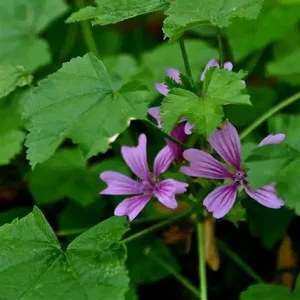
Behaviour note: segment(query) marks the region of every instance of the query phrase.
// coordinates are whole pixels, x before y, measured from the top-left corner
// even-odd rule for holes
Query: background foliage
[[[195,125],[195,131],[203,140],[227,118],[236,126],[241,133],[243,158],[248,168],[251,187],[258,188],[272,181],[276,182],[278,195],[285,200],[285,207],[278,210],[266,209],[244,195],[226,218],[219,220],[206,232],[214,241],[208,247],[207,267],[209,299],[274,300],[296,299],[300,297],[298,273],[300,199],[300,105],[297,101],[300,97],[300,2],[296,0],[224,0],[220,1],[198,0],[67,0],[0,0],[0,284],[0,299],[67,299],[143,300],[161,297],[165,299],[193,299],[197,297],[198,275],[197,245],[193,215],[188,217],[190,206],[198,200],[186,194],[179,197],[179,208],[173,212],[152,201],[131,225],[125,217],[112,217],[114,209],[122,197],[98,195],[106,185],[98,179],[103,170],[112,170],[131,175],[120,155],[120,145],[136,145],[139,133],[146,133],[148,138],[148,156],[150,161],[165,144],[164,135],[170,133],[180,117],[185,116]],[[184,85],[175,85],[165,99],[154,89],[154,83],[163,81],[168,67],[180,69]],[[215,68],[208,71],[203,84],[199,80],[204,67],[213,58],[234,62],[234,72]],[[148,121],[147,108],[162,104],[163,135]],[[191,90],[179,44],[183,37],[194,81],[199,83],[197,95]],[[268,134],[282,132],[287,135],[284,144],[256,148],[259,141]],[[165,174],[166,178],[185,179],[175,166]],[[135,234],[161,222],[167,222],[137,239]],[[207,187],[208,182],[197,180],[198,187]],[[197,101],[204,92],[204,101]],[[246,88],[240,82],[246,80]]]

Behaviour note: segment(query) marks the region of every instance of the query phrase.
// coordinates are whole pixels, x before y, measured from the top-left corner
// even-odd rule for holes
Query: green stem
[[[245,138],[247,136],[255,129],[260,125],[266,120],[279,111],[285,107],[291,104],[297,100],[300,99],[300,91],[292,96],[284,100],[269,110],[260,117],[257,119],[240,134],[240,138],[241,140]]]
[[[218,44],[219,52],[219,56],[220,68],[223,68],[224,66],[223,48],[222,37],[220,27],[219,29],[218,25],[216,28],[217,30]]]
[[[182,36],[179,40],[180,47],[184,63],[186,71],[186,73],[190,80],[193,85],[193,80],[190,66],[186,50],[183,37]]]
[[[89,51],[93,53],[95,56],[99,58],[100,56],[100,54],[97,47],[94,39],[93,36],[89,22],[90,21],[83,21],[80,23],[83,34],[83,37],[86,45]],[[80,9],[84,7],[85,7],[84,2],[84,0],[76,0],[76,6]]]
[[[149,125],[157,131],[160,135],[165,137],[179,146],[185,149],[189,149],[189,147],[185,144],[174,138],[170,135],[160,129],[153,123],[148,120],[143,120],[145,123]]]
[[[186,278],[180,274],[180,273],[158,256],[156,256],[152,253],[151,252],[151,248],[149,249],[150,248],[146,249],[145,254],[163,268],[177,279],[179,283],[180,283],[196,297],[199,298],[200,293],[196,287]]]
[[[206,270],[205,249],[205,231],[204,224],[202,221],[198,221],[197,224],[197,230],[198,250],[199,262],[198,267],[200,286],[200,297],[202,300],[206,300],[208,299],[207,290],[207,283]]]
[[[122,242],[127,243],[131,241],[144,236],[152,232],[156,231],[185,217],[189,215],[192,211],[192,209],[190,209],[181,214],[171,217],[159,223],[149,227],[130,236],[122,240]]]
[[[239,257],[236,253],[232,251],[224,241],[218,240],[217,243],[219,249],[223,252],[230,258],[238,265],[251,277],[256,281],[260,283],[264,283],[264,281],[252,268]]]

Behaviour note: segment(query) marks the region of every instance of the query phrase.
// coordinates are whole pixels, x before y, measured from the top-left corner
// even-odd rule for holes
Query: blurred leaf
[[[9,163],[22,149],[22,144],[25,137],[25,133],[21,130],[22,126],[22,121],[18,111],[17,101],[18,99],[18,95],[14,95],[7,98],[0,99],[0,118],[1,122],[0,131],[0,165],[4,165]]]
[[[251,230],[259,237],[261,241],[263,246],[267,248],[271,248],[285,235],[289,225],[294,215],[292,211],[286,208],[274,209],[264,207],[253,200],[249,198],[242,201],[246,209],[247,219]]]
[[[300,173],[300,153],[284,143],[280,145],[268,145],[256,148],[247,159],[246,163],[250,170],[248,172],[248,177],[251,186],[255,189],[272,182],[276,182],[277,195],[284,200],[286,206],[295,209],[296,213],[300,215],[300,189],[298,184]]]
[[[258,20],[242,20],[235,17],[232,22],[227,31],[228,38],[235,60],[241,60],[256,50],[262,49],[268,45],[284,36],[292,30],[295,26],[300,17],[299,6],[282,6],[273,1],[266,1],[257,19]]]
[[[1,46],[0,51],[0,64],[21,65],[28,69],[31,72],[41,66],[45,65],[50,62],[51,59],[47,43],[38,37],[43,30],[54,20],[65,12],[67,8],[63,0],[33,0],[29,1],[17,0],[11,1],[0,1],[0,42]]]
[[[104,185],[99,178],[99,174],[107,168],[111,170],[120,171],[124,170],[124,164],[121,160],[113,159],[107,160],[104,164],[100,162],[92,167],[88,168],[80,150],[76,148],[77,149],[64,149],[60,150],[52,157],[44,163],[38,165],[29,175],[29,188],[37,204],[44,204],[57,201],[65,197],[72,199],[83,206],[91,205],[97,198],[97,201],[104,201],[99,199],[99,192]]]
[[[164,9],[168,6],[169,0],[125,0],[127,1],[119,0],[96,0],[97,7],[88,6],[72,14],[66,21],[67,23],[71,22],[84,21],[82,20],[92,19],[92,25],[101,25],[114,24],[122,21],[128,19],[144,14]]]
[[[168,271],[167,271],[154,261],[149,258],[145,253],[145,249],[151,245],[151,253],[156,256],[164,260],[166,264],[170,265],[173,269],[179,270],[179,266],[176,261],[169,249],[163,243],[161,240],[157,240],[154,242],[144,239],[139,239],[139,240],[130,242],[127,247],[128,251],[128,258],[126,263],[129,271],[130,276],[133,282],[138,284],[147,283],[158,281],[168,276],[169,275]]]
[[[240,79],[244,76],[243,72],[235,73],[224,69],[212,68],[207,71],[205,78],[203,94],[205,99],[199,97],[191,92],[180,89],[175,89],[171,90],[167,97],[163,99],[162,106],[161,117],[163,128],[166,132],[170,133],[178,121],[180,117],[185,117],[194,125],[196,130],[201,134],[207,136],[222,123],[223,111],[223,105],[236,103],[247,104],[251,104],[249,95],[244,94],[244,87]]]
[[[274,76],[279,79],[292,85],[296,85],[296,86],[300,84],[300,68],[299,64],[300,56],[300,48],[297,48],[292,52],[286,55],[287,56],[278,57],[275,61],[271,62],[267,65],[267,71],[270,75]]]
[[[137,294],[136,287],[131,284],[130,287],[130,288],[126,294],[125,295],[125,300],[138,300],[138,296]]]
[[[123,244],[119,242],[123,234],[130,228],[126,218],[113,217],[97,225],[78,237],[68,246],[67,250],[63,251],[53,231],[38,208],[34,208],[32,213],[18,221],[0,227],[0,262],[2,266],[0,274],[0,295],[6,299],[17,299],[21,298],[33,300],[38,299],[66,299],[75,300],[90,299],[123,300],[128,287],[129,282],[124,264],[126,257],[126,250]],[[18,288],[11,284],[12,278],[18,282]],[[27,273],[30,268],[30,274]]]
[[[282,133],[286,134],[286,137],[284,141],[286,143],[292,147],[298,150],[300,150],[300,141],[299,137],[300,125],[300,115],[284,114],[278,114],[269,119],[268,118],[268,122],[269,132],[274,133]]]
[[[4,225],[5,223],[9,223],[13,221],[14,219],[23,217],[29,213],[30,213],[31,209],[28,207],[19,207],[8,210],[9,211],[0,212],[0,226]]]
[[[30,84],[33,78],[25,69],[23,66],[18,66],[14,67],[10,65],[0,65],[0,98],[6,96],[13,91],[17,87],[21,87]]]
[[[298,277],[298,282],[295,290],[292,292],[286,287],[280,286],[273,284],[258,284],[250,286],[246,291],[241,294],[241,300],[254,300],[258,299],[263,300],[294,300],[299,299],[300,295],[300,281]]]
[[[244,221],[246,221],[246,211],[244,207],[242,206],[241,201],[238,201],[228,213],[226,214],[225,219],[231,222],[237,227],[239,222]]]
[[[136,82],[130,82],[122,86],[120,90],[115,90],[105,67],[93,54],[89,53],[84,56],[72,59],[69,63],[65,63],[61,69],[40,82],[39,86],[33,89],[31,98],[27,103],[24,114],[29,120],[27,127],[30,132],[27,137],[26,144],[28,148],[28,158],[33,167],[51,157],[59,146],[66,138],[70,138],[80,146],[86,159],[101,152],[106,152],[110,145],[117,137],[123,131],[129,126],[130,120],[136,118],[141,119],[145,118],[148,108],[146,99],[147,93],[144,86]]]
[[[193,28],[203,26],[212,25],[222,27],[228,26],[231,22],[231,19],[238,17],[240,18],[255,19],[260,11],[262,0],[225,0],[219,1],[201,0],[203,1],[193,0],[188,1],[184,0],[177,0],[172,2],[170,7],[166,12],[167,18],[165,19],[163,29],[165,36],[173,40],[178,38],[186,31]]]
[[[224,107],[225,114],[229,119],[234,126],[246,126],[252,122],[273,106],[276,101],[276,94],[274,90],[270,88],[264,87],[260,87],[256,88],[247,88],[250,95],[253,106],[236,104],[234,105],[229,105]]]

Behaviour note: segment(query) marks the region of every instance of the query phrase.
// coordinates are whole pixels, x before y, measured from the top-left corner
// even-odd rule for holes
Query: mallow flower
[[[228,165],[228,167],[209,154],[201,150],[191,149],[184,151],[183,156],[191,165],[181,167],[181,170],[184,174],[195,177],[214,179],[222,179],[232,182],[223,185],[217,188],[207,195],[203,203],[207,210],[212,213],[215,218],[221,218],[228,213],[235,203],[239,187],[244,188],[247,194],[262,205],[270,208],[277,209],[284,205],[283,200],[277,197],[274,182],[257,190],[250,189],[247,179],[247,173],[242,167],[241,146],[238,134],[236,128],[227,120],[224,126],[221,130],[216,130],[209,138],[209,142],[212,147]],[[285,134],[270,135],[263,139],[258,146],[262,146],[268,144],[279,144],[285,139]]]
[[[157,155],[154,160],[153,173],[150,173],[147,160],[147,152],[146,148],[147,140],[145,133],[139,136],[139,141],[137,147],[122,146],[121,150],[122,156],[128,166],[131,170],[139,179],[135,180],[118,172],[110,171],[105,171],[100,174],[100,178],[108,185],[100,194],[105,195],[137,195],[125,199],[117,206],[114,212],[115,216],[120,216],[127,215],[131,221],[137,216],[150,200],[150,199],[154,197],[168,208],[174,209],[178,206],[175,196],[177,194],[181,194],[185,192],[189,184],[172,179],[159,180],[160,175],[167,170],[174,159],[173,154],[169,147],[170,146],[165,146]]]

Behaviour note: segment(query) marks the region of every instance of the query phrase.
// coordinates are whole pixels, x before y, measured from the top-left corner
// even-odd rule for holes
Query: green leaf
[[[228,213],[226,214],[225,219],[231,222],[237,227],[239,222],[246,221],[246,211],[244,207],[242,206],[241,201],[238,201]]]
[[[300,116],[299,114],[295,115],[289,114],[278,114],[269,119],[268,120],[268,124],[269,132],[274,133],[284,133],[286,136],[284,142],[294,148],[300,151],[300,142],[299,138],[300,122]]]
[[[25,133],[21,130],[22,126],[21,116],[18,111],[17,101],[18,99],[16,94],[11,97],[0,99],[0,118],[1,122],[0,131],[0,165],[5,165],[9,163],[22,149],[22,144],[25,137]]]
[[[144,239],[140,239],[137,241],[133,241],[128,244],[128,258],[126,263],[129,271],[130,276],[133,282],[138,284],[147,283],[158,281],[168,276],[169,272],[159,265],[155,261],[150,259],[145,253],[147,247],[151,246],[151,253],[156,256],[163,260],[167,264],[171,266],[176,270],[179,271],[179,266],[176,261],[172,254],[165,244],[160,240],[151,241]]]
[[[299,85],[300,81],[300,67],[298,61],[299,63],[300,57],[300,48],[298,48],[293,51],[285,56],[279,57],[274,61],[269,63],[267,66],[267,70],[268,74],[277,78],[283,81],[295,86]]]
[[[286,287],[273,284],[258,284],[250,286],[246,291],[242,293],[240,299],[243,300],[254,300],[258,299],[263,300],[295,300],[299,299],[300,295],[300,279],[298,278],[297,282],[297,286],[295,290],[292,292]]]
[[[126,257],[126,250],[123,244],[119,242],[123,235],[129,228],[128,221],[124,218],[113,217],[97,225],[78,237],[68,246],[67,250],[63,251],[53,231],[38,208],[34,208],[33,212],[22,219],[0,227],[0,262],[1,266],[0,275],[0,295],[5,299],[40,300],[44,299],[89,300],[98,299],[115,300],[123,300],[128,287],[129,281],[124,264]],[[17,288],[11,284],[13,280],[18,283]],[[30,277],[27,271],[30,270]]]
[[[255,19],[260,11],[262,0],[222,0],[218,1],[202,0],[192,0],[188,1],[184,0],[174,0],[171,4],[170,8],[166,11],[167,18],[165,19],[163,29],[165,36],[171,39],[177,39],[186,31],[193,28],[202,26],[211,25],[222,27],[228,26],[231,22],[231,19],[238,17],[240,18]]]
[[[251,186],[255,189],[272,182],[276,182],[277,195],[284,200],[286,206],[295,210],[297,214],[300,214],[300,189],[298,183],[300,172],[300,153],[296,150],[285,144],[279,145],[268,145],[261,147],[255,149],[247,159],[246,163],[250,170],[248,172],[248,177]]]
[[[248,157],[246,161],[246,164],[249,169],[247,176],[250,182],[252,188],[256,189],[270,183],[276,179],[278,175],[288,164],[297,159],[300,153],[289,146],[285,144],[281,144],[277,145],[267,145],[260,147],[255,148]]]
[[[245,74],[241,72],[237,73],[231,72],[227,70],[215,68],[210,68],[206,74],[204,84],[204,89],[202,93],[204,98],[199,97],[193,93],[182,89],[175,89],[171,90],[167,97],[163,99],[162,106],[161,117],[163,128],[169,134],[181,117],[185,117],[194,125],[196,130],[201,134],[207,136],[222,123],[223,111],[223,105],[240,103],[241,104],[251,104],[249,95],[243,94],[244,88],[241,79]]]
[[[256,50],[262,49],[268,45],[284,36],[293,29],[299,19],[300,15],[298,6],[283,6],[272,1],[266,1],[257,19],[258,20],[243,20],[236,18],[233,20],[231,25],[227,30],[228,39],[234,56],[236,60],[241,60]],[[277,25],[281,23],[281,27]]]
[[[39,38],[40,33],[47,27],[47,25],[63,14],[67,8],[63,0],[33,0],[29,1],[17,0],[12,1],[1,1],[0,6],[0,42],[1,46],[0,51],[0,64],[21,65],[28,69],[31,72],[39,67],[49,63],[51,59],[47,43],[43,40]]]
[[[114,24],[122,21],[128,19],[135,17],[139,15],[145,14],[164,9],[168,6],[169,0],[113,0],[115,1],[107,0],[96,0],[97,7],[87,6],[77,12],[73,13],[66,21],[67,23],[81,21],[89,19],[92,19],[92,25],[101,25]]]
[[[127,83],[117,90],[114,89],[114,84],[111,80],[104,65],[94,55],[89,53],[83,57],[72,59],[69,63],[65,63],[61,69],[40,82],[38,87],[33,89],[31,98],[27,103],[24,114],[29,120],[27,128],[30,132],[25,143],[28,148],[28,158],[33,167],[51,157],[62,142],[68,137],[80,146],[86,159],[101,152],[106,152],[110,145],[117,137],[122,132],[128,127],[132,119],[145,119],[148,107],[146,98],[147,94],[146,88],[137,82],[131,82]]]
[[[252,199],[249,198],[245,200],[244,199],[243,204],[246,208],[247,219],[251,230],[255,235],[259,237],[261,241],[263,246],[267,248],[271,248],[285,235],[289,225],[292,220],[294,216],[293,212],[287,208],[275,209],[267,208],[259,204]]]
[[[57,152],[55,155],[45,162],[37,166],[29,175],[29,188],[36,203],[43,204],[54,202],[59,200],[65,197],[69,197],[84,206],[88,205],[94,202],[100,190],[100,186],[99,174],[88,168],[80,150],[78,149],[64,149]]]
[[[25,69],[23,66],[14,66],[16,67],[9,65],[0,65],[0,98],[6,96],[18,87],[22,87],[30,84],[33,78]]]

